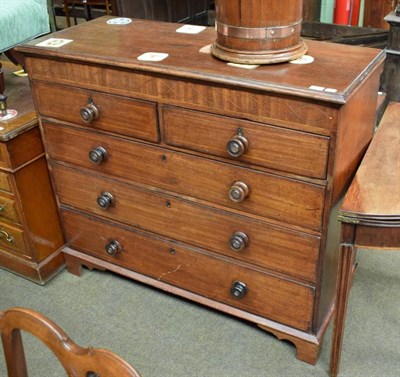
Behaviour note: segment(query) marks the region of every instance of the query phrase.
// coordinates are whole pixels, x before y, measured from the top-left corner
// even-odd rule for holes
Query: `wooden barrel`
[[[250,64],[268,64],[282,62],[299,58],[306,53],[307,47],[300,37],[301,29],[303,0],[215,0],[217,38],[211,49],[213,55],[223,60],[239,63]]]

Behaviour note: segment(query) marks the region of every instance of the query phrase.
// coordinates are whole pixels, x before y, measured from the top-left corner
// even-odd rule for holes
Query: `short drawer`
[[[8,192],[12,192],[11,185],[9,179],[9,174],[4,172],[0,172],[0,190]]]
[[[159,142],[159,136],[157,114],[155,103],[132,99],[130,98],[81,89],[64,87],[40,82],[35,82],[33,86],[39,113],[43,116],[54,118],[63,121],[70,122],[98,130],[107,131],[132,137],[154,142]],[[93,113],[93,106],[98,110],[98,117],[87,124],[83,121],[80,114],[82,109]]]
[[[21,254],[26,254],[27,251],[24,239],[23,231],[22,230],[0,222],[0,247],[5,247],[17,252]]]
[[[65,167],[54,165],[52,170],[60,203],[72,207],[115,221],[163,235],[163,236],[207,249],[220,254],[310,281],[315,281],[320,242],[319,237],[277,226],[235,214],[230,213],[157,192],[151,191]]]
[[[231,261],[216,257],[197,249],[192,249],[178,243],[145,235],[137,231],[133,231],[118,227],[81,215],[63,210],[62,215],[68,246],[96,257],[167,283],[235,307],[305,331],[310,329],[312,315],[314,288],[310,286],[296,283],[292,281],[280,278],[272,274],[267,274]],[[232,292],[236,281],[245,284],[247,291],[243,297],[235,298]],[[114,256],[107,253],[106,248],[110,252],[117,251]]]
[[[3,219],[17,223],[21,222],[20,221],[15,201],[12,199],[7,198],[2,196],[0,196],[0,221]]]
[[[329,143],[329,138],[311,134],[238,119],[214,115],[167,106],[162,106],[162,120],[165,140],[167,144],[183,148],[260,166],[307,177],[324,179],[326,178]]]
[[[44,123],[44,130],[49,155],[52,159],[64,161],[114,176],[119,177],[206,201],[256,215],[310,229],[320,230],[321,226],[325,191],[324,187],[301,181],[283,177],[212,160],[141,143],[97,134],[59,125]],[[89,158],[89,153],[96,156],[107,155],[100,163],[93,163]],[[242,195],[238,198],[233,196],[237,194]]]

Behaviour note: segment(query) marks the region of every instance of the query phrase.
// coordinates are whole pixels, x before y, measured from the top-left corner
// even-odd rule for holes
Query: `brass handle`
[[[14,238],[5,231],[1,229],[0,232],[0,238],[1,238],[5,237],[6,241],[10,243],[13,243],[14,242]]]
[[[239,252],[246,248],[248,244],[249,240],[248,236],[245,233],[241,232],[235,232],[231,237],[229,243],[230,248],[234,251]]]
[[[105,161],[108,157],[108,154],[105,148],[104,148],[100,146],[93,149],[89,152],[89,157],[90,161],[96,164],[100,164],[100,163]]]
[[[89,98],[88,103],[80,109],[80,116],[83,122],[87,123],[91,123],[94,120],[98,118],[99,114],[98,108],[96,106],[91,98]]]
[[[105,250],[107,253],[108,254],[112,256],[116,256],[118,253],[122,251],[122,247],[120,243],[116,240],[112,240],[105,245]]]
[[[232,139],[228,141],[227,146],[227,150],[230,156],[236,158],[242,156],[246,151],[249,145],[249,143],[247,139],[242,135],[237,134],[239,135],[235,135]]]
[[[238,181],[233,184],[229,190],[229,198],[234,202],[242,202],[248,196],[249,192],[249,188],[246,183],[239,181]]]
[[[113,205],[114,204],[114,200],[113,196],[109,193],[107,192],[103,192],[97,199],[97,204],[103,209],[107,209]]]
[[[230,292],[233,297],[238,299],[242,298],[246,295],[248,290],[246,284],[242,282],[238,281],[234,281],[236,282],[233,282]]]

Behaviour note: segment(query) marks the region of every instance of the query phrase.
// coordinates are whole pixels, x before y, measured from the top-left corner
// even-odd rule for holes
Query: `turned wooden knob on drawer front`
[[[234,202],[242,202],[248,196],[249,192],[249,188],[246,183],[240,181],[237,181],[230,187],[229,192],[229,198]]]
[[[120,243],[116,240],[110,240],[105,246],[105,250],[107,253],[108,254],[112,256],[116,256],[118,253],[122,251],[122,247]]]
[[[235,158],[242,156],[246,151],[249,145],[249,143],[247,139],[241,134],[236,134],[232,139],[228,141],[227,146],[227,150],[230,156],[233,157],[237,157]]]
[[[248,244],[249,240],[248,236],[245,233],[241,232],[235,232],[231,237],[229,243],[231,249],[237,252],[239,252],[246,248]]]
[[[94,120],[98,118],[99,114],[98,108],[96,106],[91,98],[89,98],[87,104],[80,109],[80,116],[83,122],[87,123],[91,123]]]
[[[99,164],[107,159],[108,155],[106,149],[100,146],[93,149],[89,152],[89,157],[90,161],[96,164]]]
[[[114,204],[114,200],[113,195],[107,192],[103,192],[97,199],[97,204],[103,209],[107,209],[113,205]]]
[[[234,281],[231,288],[231,295],[236,298],[242,298],[246,295],[248,290],[246,284],[242,282],[238,281]]]

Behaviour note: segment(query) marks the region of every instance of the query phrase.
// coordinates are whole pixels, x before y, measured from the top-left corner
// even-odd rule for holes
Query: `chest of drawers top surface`
[[[38,45],[54,36],[50,35],[35,40],[17,48],[26,55],[30,55],[68,59],[79,62],[102,64],[177,77],[205,80],[210,83],[233,85],[232,86],[292,95],[296,90],[296,96],[322,100],[335,103],[345,103],[366,75],[385,57],[381,50],[313,41],[307,41],[308,53],[315,60],[309,64],[292,64],[288,63],[260,66],[254,69],[246,69],[228,64],[213,57],[210,53],[201,52],[215,41],[215,29],[208,28],[196,34],[177,32],[182,26],[177,24],[135,19],[127,25],[110,24],[106,22],[113,18],[107,16],[58,32],[54,37],[72,41],[59,47]],[[167,54],[166,58],[160,61],[149,61],[137,59],[142,55],[149,52]]]

